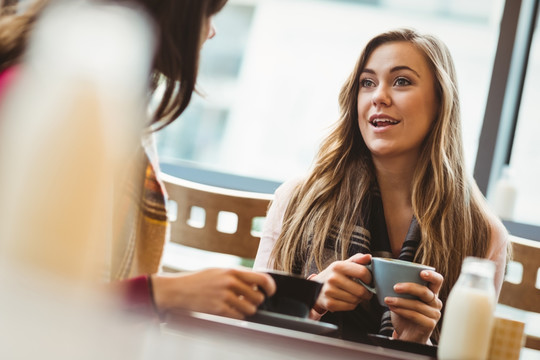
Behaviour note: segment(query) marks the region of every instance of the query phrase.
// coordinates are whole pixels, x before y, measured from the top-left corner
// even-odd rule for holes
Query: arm
[[[255,313],[258,306],[264,301],[265,295],[272,295],[275,291],[275,284],[270,275],[242,269],[222,269],[214,268],[191,273],[184,273],[163,275],[159,274],[152,275],[152,284],[156,308],[159,313],[173,312],[178,310],[203,312],[240,319]]]
[[[486,258],[496,263],[496,270],[494,278],[494,282],[496,293],[496,298],[498,299],[504,278],[506,267],[508,253],[509,237],[507,230],[499,219],[493,217],[491,220],[491,237],[490,246],[487,253]]]
[[[145,275],[119,281],[116,285],[112,284],[110,285],[116,290],[117,288],[120,292],[121,299],[125,309],[130,313],[152,317],[157,315],[156,313],[152,295],[152,286],[150,277]]]
[[[358,303],[365,299],[371,298],[371,294],[362,286],[351,279],[359,278],[370,284],[371,276],[368,270],[359,264],[366,264],[370,262],[370,255],[357,254],[347,260],[334,262],[319,274],[311,274],[308,279],[324,283],[321,293],[309,317],[317,320],[327,311],[341,311],[354,309]],[[261,271],[274,268],[271,256],[272,250],[281,232],[284,215],[290,199],[292,192],[302,179],[295,179],[285,183],[276,190],[275,196],[267,215],[254,265],[254,269]]]
[[[301,179],[294,179],[283,184],[276,190],[274,197],[266,217],[257,253],[254,264],[254,270],[263,271],[269,269],[273,269],[273,263],[270,257],[273,248],[281,232],[284,214],[288,205],[292,192],[299,183]]]
[[[202,312],[241,319],[255,313],[258,307],[264,300],[265,294],[272,295],[275,291],[275,284],[270,275],[239,269],[207,269],[199,272],[163,275],[141,276],[124,280],[118,282],[117,286],[120,290],[124,309],[131,313],[150,317],[169,312],[179,311],[193,311]]]

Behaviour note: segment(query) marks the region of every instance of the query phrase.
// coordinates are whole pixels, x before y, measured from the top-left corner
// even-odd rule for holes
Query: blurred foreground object
[[[17,82],[3,100],[0,132],[0,238],[3,255],[25,267],[36,267],[59,276],[79,280],[97,280],[102,269],[107,240],[111,240],[113,183],[120,176],[125,176],[125,161],[138,143],[145,119],[145,107],[148,75],[153,47],[152,29],[147,20],[134,10],[119,6],[93,5],[89,2],[61,2],[47,11],[37,25],[25,60],[20,67]]]
[[[478,360],[488,359],[490,338],[494,320],[494,313],[496,298],[494,285],[495,263],[486,259],[471,257],[466,257],[463,262],[460,276],[451,291],[446,304],[445,317],[443,321],[440,340],[438,347],[437,358],[441,360],[473,359]]]
[[[95,1],[55,1],[36,25],[24,61],[17,68],[17,79],[2,100],[0,115],[0,273],[1,298],[0,358],[83,359],[114,358],[132,358],[140,343],[120,318],[120,314],[112,318],[111,300],[98,290],[107,264],[113,225],[114,186],[127,176],[127,160],[139,143],[146,116],[148,77],[154,49],[154,28],[146,17],[135,9]]]
[[[525,324],[522,322],[510,319],[500,317],[496,317],[494,323],[492,334],[488,359],[493,360],[518,360],[520,356],[520,352],[524,342],[524,330]]]

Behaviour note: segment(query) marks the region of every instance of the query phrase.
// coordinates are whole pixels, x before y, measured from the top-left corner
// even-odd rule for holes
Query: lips
[[[377,127],[385,127],[395,125],[401,122],[386,115],[374,115],[370,117],[369,122],[372,126]]]

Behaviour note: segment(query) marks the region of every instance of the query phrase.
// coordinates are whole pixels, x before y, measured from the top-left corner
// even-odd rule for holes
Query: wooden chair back
[[[233,255],[246,259],[254,259],[258,249],[259,238],[253,235],[252,231],[254,218],[265,217],[269,205],[274,195],[220,188],[196,183],[166,174],[160,174],[165,186],[170,200],[174,201],[177,207],[176,218],[170,219],[171,227],[171,242],[207,251]],[[218,230],[218,217],[224,212],[237,214],[236,231],[225,232]],[[191,215],[193,206],[204,210],[204,224],[196,225],[192,223]]]
[[[517,284],[510,282],[506,279],[504,280],[499,297],[499,303],[515,308],[531,312],[540,313],[540,289],[536,287],[537,279],[539,273],[540,263],[540,242],[530,240],[513,238],[511,241],[513,252],[512,261],[520,263],[523,269],[521,282]],[[536,336],[527,335],[526,340],[525,347],[540,350],[540,338]]]

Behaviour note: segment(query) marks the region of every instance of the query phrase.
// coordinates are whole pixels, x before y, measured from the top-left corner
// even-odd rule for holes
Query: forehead
[[[424,55],[416,46],[409,42],[401,41],[397,42],[389,42],[378,46],[370,55],[366,63],[364,68],[370,69],[379,72],[389,71],[398,66],[405,66],[409,67],[418,73],[422,78],[422,75],[431,75],[431,69]]]

